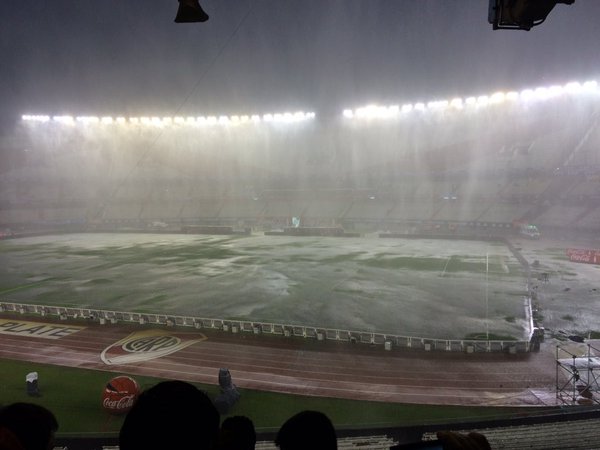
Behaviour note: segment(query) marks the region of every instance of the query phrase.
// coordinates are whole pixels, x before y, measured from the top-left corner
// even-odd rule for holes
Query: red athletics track
[[[431,404],[487,405],[543,405],[554,404],[555,369],[556,365],[552,350],[522,355],[392,351],[367,345],[272,337],[201,331],[209,338],[167,356],[142,362],[108,366],[100,358],[102,350],[142,328],[137,326],[103,325],[89,323],[84,330],[55,340],[14,335],[0,334],[0,358],[185,380],[216,385],[219,367],[229,368],[234,382],[238,387],[304,395],[380,401]],[[43,323],[54,323],[44,318]],[[63,326],[70,326],[65,322],[59,322]]]

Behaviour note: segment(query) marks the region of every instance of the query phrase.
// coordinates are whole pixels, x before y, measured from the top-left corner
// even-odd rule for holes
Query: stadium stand
[[[127,204],[129,203],[121,203],[115,204],[107,205],[104,210],[102,217],[105,221],[132,220],[138,220],[140,216],[141,210],[141,204],[135,203]]]
[[[303,212],[304,217],[312,219],[337,219],[341,217],[345,211],[349,208],[351,204],[349,200],[323,199],[314,199],[308,203],[307,207]]]
[[[583,180],[578,182],[569,190],[565,193],[563,198],[574,200],[587,200],[596,199],[600,198],[600,180],[587,180]]]
[[[517,204],[500,202],[496,202],[491,205],[477,220],[481,222],[502,223],[511,223],[515,220],[521,219],[533,206],[533,204]]]
[[[600,230],[600,208],[596,208],[584,217],[577,221],[576,227],[578,228],[592,230],[596,231]]]
[[[365,450],[387,450],[392,446],[396,444],[396,441],[392,438],[386,435],[363,435],[365,436],[347,437],[342,437],[337,439],[337,446],[338,450],[362,449]],[[261,441],[257,441],[255,448],[257,450],[277,450],[278,448],[273,441],[268,441],[265,440]]]
[[[265,207],[263,211],[263,216],[266,218],[288,218],[301,216],[306,207],[306,202],[300,201],[283,200],[273,199],[269,199],[265,201]]]
[[[396,203],[388,215],[389,219],[404,220],[429,220],[435,212],[435,205],[432,203],[421,203],[417,202],[411,203],[405,203],[401,201]]]
[[[537,449],[542,450],[555,450],[571,449],[592,450],[600,448],[600,418],[594,418],[570,421],[562,421],[532,425],[523,425],[489,428],[481,428],[453,430],[464,433],[474,431],[481,433],[488,439],[492,449],[507,450]],[[435,433],[428,432],[423,435],[423,440],[432,440],[436,438]]]
[[[535,219],[536,223],[542,226],[566,227],[572,224],[586,211],[586,207],[581,206],[557,205],[551,207]]]
[[[251,198],[247,198],[243,199],[233,199],[225,201],[218,213],[218,218],[233,219],[250,219],[255,220],[262,215],[264,208],[264,204],[261,202],[255,201]]]
[[[394,205],[394,202],[386,199],[380,200],[375,198],[369,199],[354,200],[344,214],[344,219],[368,220],[370,218],[373,220],[381,220],[386,218]]]
[[[143,220],[152,221],[154,220],[167,221],[174,219],[178,219],[185,204],[181,201],[151,201],[143,204],[139,218]]]
[[[460,201],[444,201],[441,207],[433,217],[434,220],[463,222],[470,222],[477,221],[480,216],[486,211],[488,206],[484,203],[472,203]]]
[[[196,219],[215,219],[219,211],[219,203],[217,200],[203,199],[194,199],[192,200],[186,200],[181,211],[180,216],[184,222],[190,222]]]

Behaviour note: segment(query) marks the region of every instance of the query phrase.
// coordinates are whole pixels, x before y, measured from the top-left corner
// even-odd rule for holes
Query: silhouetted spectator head
[[[53,413],[41,406],[29,403],[14,403],[0,409],[0,430],[4,430],[1,434],[8,441],[18,440],[23,450],[43,450],[52,449],[54,442],[54,435],[58,427],[58,423]]]
[[[437,437],[442,444],[444,450],[491,450],[491,447],[486,437],[480,433],[472,432],[464,434],[448,431],[437,431]]]
[[[277,434],[275,442],[282,450],[301,450],[305,449],[318,450],[337,450],[337,439],[334,427],[329,419],[325,414],[315,411],[303,411],[288,419],[282,426]]]
[[[254,450],[256,442],[256,434],[253,422],[248,418],[244,416],[234,416],[224,420],[221,426],[218,449],[221,450]]]
[[[13,432],[4,426],[0,426],[0,450],[25,450],[18,439]]]
[[[219,414],[207,395],[189,383],[178,381],[165,381],[156,385],[142,393],[133,407],[126,416],[119,435],[119,445],[121,450],[126,450],[205,449],[211,448],[216,442],[219,429]]]

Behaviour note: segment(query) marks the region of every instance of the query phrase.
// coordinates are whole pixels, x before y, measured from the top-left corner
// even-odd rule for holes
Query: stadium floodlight
[[[507,93],[506,92],[505,99],[511,101],[515,101],[519,99],[519,93],[514,91],[511,91]]]
[[[465,99],[465,103],[469,106],[473,106],[476,105],[477,101],[476,97],[469,97]]]
[[[354,113],[353,110],[349,109],[345,109],[344,111],[343,109],[343,116],[346,118],[350,119],[354,117]]]
[[[418,111],[424,111],[425,109],[425,104],[421,102],[414,104],[414,109]]]
[[[265,122],[272,122],[273,120],[273,115],[269,113],[268,114],[264,114],[262,118]]]
[[[427,103],[427,108],[433,110],[442,110],[448,107],[449,102],[445,100],[439,100],[437,101],[431,101]]]
[[[243,115],[240,117],[240,121],[243,123],[246,123],[250,121],[250,117],[247,115]]]
[[[240,117],[237,115],[232,115],[230,118],[231,122],[235,124],[238,124],[240,121]]]
[[[205,125],[207,122],[207,120],[205,116],[198,116],[196,119],[196,123],[200,125]]]
[[[401,109],[401,112],[404,113],[408,113],[412,111],[413,109],[413,105],[411,104],[404,104]]]
[[[101,118],[101,123],[104,124],[112,124],[113,122],[113,118],[110,116],[105,116]]]
[[[283,121],[284,117],[283,114],[279,113],[275,113],[274,115],[273,113],[273,121],[278,122],[279,122]]]
[[[151,120],[152,125],[157,126],[161,126],[162,124],[162,122],[160,118],[158,117],[152,117]]]
[[[134,124],[139,124],[140,121],[139,118],[135,117],[130,117],[129,119],[129,123]]]
[[[21,119],[25,121],[42,122],[47,122],[51,120],[50,116],[46,115],[23,115]]]
[[[261,122],[261,118],[260,116],[255,114],[256,115],[252,115],[251,118],[252,122],[257,123]]]
[[[348,118],[351,111],[353,117],[355,116],[359,118],[370,119],[387,119],[395,117],[400,113],[400,108],[398,105],[382,106],[372,104],[364,107],[358,108],[353,112],[348,109],[349,113],[345,113]]]
[[[208,116],[206,121],[208,125],[213,125],[217,124],[217,117],[215,116]]]
[[[549,98],[550,98],[550,93],[547,87],[537,87],[534,91],[534,98],[537,100],[545,100]]]
[[[174,117],[173,122],[177,124],[184,124],[185,122],[184,118],[180,116],[176,116],[178,117]]]
[[[306,120],[307,118],[307,114],[302,111],[297,111],[292,115],[293,120],[299,121]]]
[[[126,123],[126,119],[124,117],[120,116],[116,118],[116,122],[119,124],[124,124]]]
[[[309,112],[305,114],[308,119],[314,119],[316,117],[316,113],[314,112]]]
[[[186,123],[192,125],[196,123],[196,121],[195,117],[189,116],[186,119]]]
[[[166,117],[164,117],[161,119],[163,124],[166,125],[171,125],[173,122],[173,118],[168,116]]]
[[[74,118],[72,116],[66,115],[62,115],[64,116],[53,116],[52,119],[55,123],[56,122],[64,124],[74,124],[75,122]]]
[[[360,118],[364,118],[368,116],[368,112],[369,108],[374,108],[373,106],[369,107],[369,106],[365,107],[358,108],[355,110],[356,116]]]
[[[489,102],[490,98],[486,95],[482,95],[477,97],[477,105],[480,106],[487,106]]]
[[[450,101],[450,107],[457,109],[462,109],[463,107],[463,102],[462,98],[455,98]]]
[[[548,88],[549,93],[551,97],[554,97],[562,95],[564,92],[564,86],[554,85]]]
[[[588,90],[597,90],[598,86],[598,85],[597,81],[593,80],[590,80],[583,83],[583,89]]]
[[[521,99],[525,101],[528,101],[534,98],[535,94],[533,90],[529,89],[524,89],[526,90],[521,91],[520,96]]]
[[[492,104],[496,104],[503,103],[505,100],[505,96],[504,92],[495,92],[490,96],[489,101]]]
[[[218,122],[223,125],[228,124],[230,121],[228,116],[224,115],[220,116],[219,117]]]
[[[367,106],[362,108],[358,108],[356,112],[357,112],[357,116],[360,117],[369,119],[377,117],[378,113],[378,107],[375,105],[369,105]]]
[[[579,82],[568,82],[564,87],[565,91],[571,94],[574,94],[579,93],[582,91],[583,87]]]
[[[140,119],[140,123],[144,125],[150,125],[151,123],[151,122],[150,118],[146,117],[141,117]]]

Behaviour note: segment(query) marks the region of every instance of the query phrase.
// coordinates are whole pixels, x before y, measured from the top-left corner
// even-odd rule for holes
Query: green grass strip
[[[359,428],[388,427],[512,417],[536,414],[542,412],[544,408],[442,406],[372,402],[282,394],[244,389],[240,389],[241,399],[229,414],[250,416],[259,431],[275,431],[290,417],[297,412],[308,409],[322,411],[330,417],[337,428]],[[101,407],[101,397],[105,384],[116,374],[101,371],[63,367],[26,362],[0,359],[0,405],[16,402],[31,402],[41,404],[55,413],[60,425],[59,434],[116,433],[120,429],[123,417],[108,415]],[[25,375],[32,371],[38,371],[41,397],[29,397],[25,391]],[[142,388],[146,388],[161,380],[157,378],[133,375]],[[218,394],[218,386],[196,384],[213,398]],[[219,376],[215,372],[215,384]]]
[[[47,282],[48,281],[52,280],[52,278],[48,278],[39,282],[29,284],[21,285],[16,287],[5,289],[0,291],[0,295],[2,295],[22,290],[33,288],[41,285]]]

